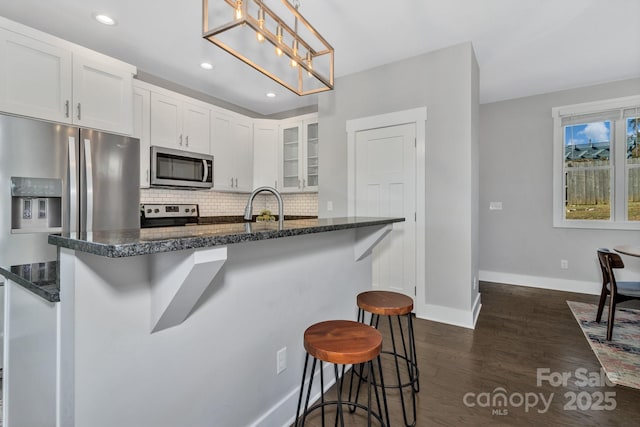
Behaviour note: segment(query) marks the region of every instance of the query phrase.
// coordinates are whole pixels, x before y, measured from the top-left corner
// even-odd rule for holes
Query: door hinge
[[[418,287],[414,286],[414,296],[417,296],[417,288]]]
[[[417,222],[417,214],[418,213],[414,212],[414,222]]]
[[[417,138],[414,138],[414,148],[417,148]]]

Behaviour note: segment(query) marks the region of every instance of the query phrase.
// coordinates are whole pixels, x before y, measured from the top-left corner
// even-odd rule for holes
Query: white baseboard
[[[478,294],[474,302],[473,307],[469,310],[465,310],[437,305],[427,304],[421,305],[420,310],[416,312],[416,317],[423,319],[467,328],[474,329],[481,307],[481,303],[480,294]]]
[[[524,275],[516,274],[479,270],[479,280],[483,281],[530,287],[554,290],[596,295],[600,295],[602,285],[598,282],[574,280]]]
[[[280,425],[284,427],[289,427],[294,423],[300,389],[298,386],[272,407],[256,421],[251,424],[251,427],[268,427]],[[323,367],[325,384],[325,392],[335,384],[333,365],[329,363],[323,363]],[[310,406],[320,398],[320,379],[319,370],[317,367],[313,379],[314,384],[309,405]],[[305,391],[308,384],[309,378],[305,383]],[[348,372],[349,365],[344,373]],[[313,361],[310,359],[309,364]],[[300,372],[301,377],[303,372]]]

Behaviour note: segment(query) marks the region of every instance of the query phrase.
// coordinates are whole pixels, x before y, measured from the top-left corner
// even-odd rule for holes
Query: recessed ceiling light
[[[94,19],[100,23],[105,25],[112,26],[116,25],[116,21],[112,18],[107,15],[99,13],[94,13],[96,14],[93,14]]]
[[[275,98],[276,96],[276,94],[272,92],[268,92],[267,94],[266,92],[266,96],[270,98]]]
[[[212,70],[214,68],[212,64],[207,62],[204,62],[200,64],[200,67],[206,70]]]

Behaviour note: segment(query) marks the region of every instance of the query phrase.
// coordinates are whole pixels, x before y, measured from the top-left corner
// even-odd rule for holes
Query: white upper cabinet
[[[177,94],[171,95],[151,92],[151,145],[155,145],[202,153],[210,153],[210,136],[209,109],[203,106],[197,105],[194,99],[191,103],[189,98]]]
[[[279,145],[279,184],[278,189],[283,192],[314,192],[318,191],[319,139],[317,118],[315,114],[297,118],[290,121],[284,121],[280,124]]]
[[[140,188],[148,188],[150,185],[150,90],[143,88],[134,86],[133,105],[133,137],[138,138],[140,142]]]
[[[210,109],[184,102],[183,107],[183,121],[184,143],[187,150],[210,154]]]
[[[73,100],[74,113],[72,121],[80,126],[127,134],[131,134],[133,130],[132,115],[133,76],[129,73],[124,73],[117,67],[113,67],[92,59],[74,54],[73,69]]]
[[[60,122],[70,122],[72,95],[72,53],[67,50],[9,31],[0,28],[0,95],[0,109],[6,112]]]
[[[0,111],[107,131],[130,135],[133,129],[132,116],[132,84],[135,67],[2,18],[0,22]]]
[[[272,120],[254,120],[254,151],[253,153],[254,165],[253,169],[254,173],[253,180],[255,188],[263,186],[270,186],[278,189],[278,123]]]
[[[212,153],[214,157],[214,190],[219,191],[251,192],[253,188],[253,125],[251,119],[222,112],[212,110],[211,128],[212,139],[211,143]]]

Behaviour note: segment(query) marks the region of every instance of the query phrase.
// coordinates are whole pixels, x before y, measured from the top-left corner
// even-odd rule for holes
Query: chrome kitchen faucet
[[[278,216],[279,228],[282,229],[284,220],[283,203],[282,198],[280,194],[275,188],[267,186],[263,186],[258,188],[253,191],[249,197],[247,205],[245,209],[244,216],[244,220],[252,221],[253,201],[256,195],[264,191],[270,192],[276,197],[278,204]]]

